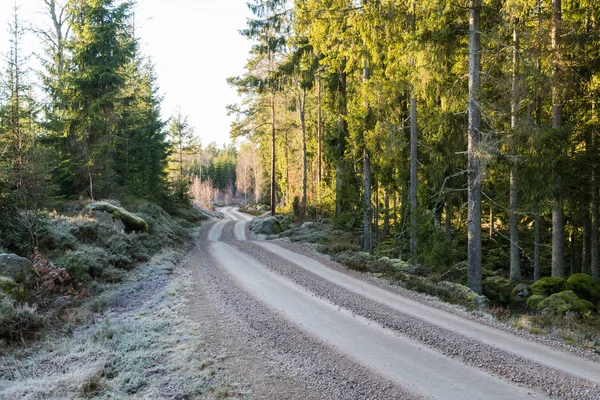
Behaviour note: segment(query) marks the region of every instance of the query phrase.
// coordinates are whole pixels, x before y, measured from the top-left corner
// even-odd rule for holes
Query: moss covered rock
[[[31,261],[26,258],[13,254],[0,254],[0,275],[9,278],[15,282],[27,284],[33,279],[36,273],[35,269]]]
[[[512,287],[509,280],[503,277],[499,276],[491,276],[484,279],[482,283],[483,294],[487,297],[492,304],[499,305],[505,305],[509,304]]]
[[[378,273],[385,272],[401,272],[410,273],[412,272],[412,268],[408,262],[398,259],[393,259],[385,256],[379,258],[375,260],[370,264],[369,269],[372,272]]]
[[[553,294],[542,300],[537,306],[537,310],[543,313],[559,316],[565,315],[566,313],[571,312],[583,314],[594,309],[594,305],[589,301],[581,299],[571,290]]]
[[[531,285],[531,290],[534,295],[540,295],[546,297],[556,293],[559,293],[570,289],[566,279],[558,277],[547,277],[539,280]]]
[[[575,294],[582,299],[590,301],[597,304],[600,300],[600,284],[591,276],[586,274],[578,273],[571,276],[567,281],[570,286]]]
[[[124,208],[116,206],[106,202],[97,202],[86,205],[85,209],[93,211],[103,211],[111,214],[113,218],[119,220],[123,223],[125,231],[128,233],[135,232],[148,232],[148,225],[145,220],[125,210]]]
[[[526,300],[526,304],[527,308],[534,311],[538,309],[538,306],[546,297],[542,295],[534,295],[536,294],[532,295]]]
[[[282,233],[283,229],[282,225],[277,216],[266,216],[268,217],[254,218],[250,225],[250,230],[255,233],[260,234],[272,235]]]
[[[512,289],[510,297],[510,302],[511,306],[515,307],[522,308],[526,305],[526,300],[532,295],[532,291],[529,285],[523,284],[524,283],[519,283]]]

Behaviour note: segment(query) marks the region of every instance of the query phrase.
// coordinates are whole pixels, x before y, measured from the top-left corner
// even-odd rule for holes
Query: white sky
[[[246,27],[246,18],[250,16],[245,0],[138,0],[136,8],[136,33],[140,40],[142,53],[151,58],[155,65],[161,94],[165,95],[162,105],[163,119],[171,116],[179,105],[184,113],[188,115],[203,146],[215,141],[219,146],[230,141],[229,137],[231,118],[226,115],[226,105],[237,102],[237,92],[226,84],[226,78],[243,74],[251,43],[237,31]],[[47,21],[41,13],[44,5],[42,0],[16,0],[21,7],[20,17],[25,26],[30,23],[43,24]],[[9,47],[8,22],[11,17],[14,0],[0,0],[0,53],[5,54]],[[24,41],[26,52],[40,52],[38,40],[29,33]],[[36,63],[32,58],[31,64],[35,67]],[[4,69],[3,61],[0,68]]]

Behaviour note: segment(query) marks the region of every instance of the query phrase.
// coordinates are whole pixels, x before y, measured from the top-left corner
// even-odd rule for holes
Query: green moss
[[[120,220],[124,225],[126,232],[148,232],[148,223],[143,219],[127,211],[123,207],[118,207],[106,202],[97,202],[86,205],[86,209],[94,211],[102,211],[110,213],[114,219]]]
[[[583,299],[596,303],[600,300],[600,284],[594,280],[594,278],[586,274],[578,273],[571,276],[567,281],[570,286],[577,296]]]
[[[553,294],[541,301],[537,307],[538,311],[548,314],[559,316],[564,315],[569,312],[574,312],[579,314],[583,314],[594,309],[594,305],[589,301],[580,299],[573,291],[568,290],[562,292]]]
[[[483,293],[489,300],[492,304],[499,305],[505,305],[509,304],[512,287],[509,280],[503,277],[499,276],[491,276],[485,279],[484,279],[482,283]]]
[[[536,295],[534,294],[527,299],[526,304],[527,308],[531,309],[532,310],[537,310],[539,303],[543,301],[546,297],[542,295]]]
[[[556,293],[562,292],[570,289],[566,279],[558,277],[547,277],[539,280],[531,285],[531,289],[534,295],[540,295],[546,297]]]

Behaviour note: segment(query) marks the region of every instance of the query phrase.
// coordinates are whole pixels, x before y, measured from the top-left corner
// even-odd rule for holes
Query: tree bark
[[[564,205],[562,199],[554,199],[552,206],[552,277],[564,277]]]
[[[418,166],[417,159],[417,106],[416,99],[414,96],[414,89],[410,99],[411,107],[411,137],[410,142],[411,150],[411,158],[410,163],[411,167],[410,174],[410,180],[411,184],[410,189],[411,221],[410,244],[410,248],[411,262],[416,263],[417,251],[417,171]]]
[[[481,65],[480,54],[480,0],[470,0],[469,47],[469,83],[468,106],[469,123],[468,136],[468,254],[468,286],[478,294],[482,294],[481,243],[481,182],[480,161],[478,152],[480,139],[480,106],[479,102],[480,70]]]
[[[275,215],[276,211],[276,135],[275,122],[276,118],[275,109],[275,96],[274,91],[275,90],[271,89],[271,100],[270,104],[271,112],[271,191],[270,195],[271,207],[271,215]]]
[[[300,107],[300,118],[302,134],[302,141],[303,163],[302,188],[302,214],[304,214],[306,210],[307,202],[307,154],[306,131],[305,117],[306,95],[306,91],[303,89],[301,96]]]
[[[363,250],[370,253],[372,250],[372,219],[371,190],[371,167],[370,154],[366,140],[367,120],[365,120],[364,123],[362,136],[363,154],[363,182],[364,204],[365,209],[364,212],[364,235]],[[369,71],[366,59],[363,63],[364,71],[363,78],[365,85],[369,78]],[[367,111],[369,108],[366,99],[364,105]]]
[[[510,171],[510,236],[510,281],[517,284],[521,279],[520,256],[518,241],[518,220],[517,213],[518,201],[517,164],[517,152],[518,134],[517,127],[519,104],[519,61],[518,57],[520,40],[517,28],[518,21],[514,18],[513,23],[513,61],[512,84],[511,109],[511,129],[512,133],[511,148],[512,157]]]
[[[320,191],[320,187],[322,178],[322,135],[323,131],[322,120],[322,108],[321,104],[322,88],[322,84],[320,76],[318,77],[317,94],[317,158],[318,156],[317,165],[318,169],[317,180]]]
[[[551,32],[552,54],[552,66],[553,70],[552,83],[552,128],[557,130],[562,128],[562,102],[560,90],[560,52],[559,45],[561,30],[561,0],[552,0],[552,25]],[[564,277],[564,203],[561,197],[561,184],[559,176],[561,172],[558,168],[555,168],[555,190],[553,202],[552,217],[552,276],[560,277]]]
[[[417,101],[416,101],[414,85],[411,86],[410,106],[410,118],[411,122],[410,145],[410,198],[411,212],[410,251],[411,262],[416,263],[417,257],[417,189],[418,164],[417,159],[418,155],[417,142]],[[411,25],[411,32],[414,37],[416,28],[415,13],[415,1],[412,1],[411,8],[412,8],[410,21]],[[411,68],[415,62],[411,55]]]
[[[598,178],[597,165],[592,165],[592,183],[591,187],[592,193],[592,209],[591,242],[591,275],[596,279],[600,279],[600,245],[599,240],[600,218],[600,206],[598,184]],[[595,146],[594,147],[594,153],[596,153]]]
[[[539,212],[536,212],[535,216],[534,227],[534,282],[538,281],[541,277],[540,251],[541,233],[541,229],[540,225],[541,221]]]
[[[387,187],[385,187],[384,192],[384,219],[383,236],[386,237],[389,235],[390,231],[390,214],[389,210],[390,206],[389,195],[389,191]]]

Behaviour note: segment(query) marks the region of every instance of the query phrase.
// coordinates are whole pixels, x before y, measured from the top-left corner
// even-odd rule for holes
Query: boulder
[[[565,291],[553,294],[542,300],[537,306],[537,310],[543,313],[558,316],[562,316],[570,312],[582,315],[589,311],[594,310],[594,305],[589,301],[581,299],[571,290]]]
[[[511,292],[511,296],[517,299],[526,299],[530,297],[533,293],[530,286],[522,283],[521,283],[519,284],[518,284],[513,288]]]
[[[123,223],[125,231],[128,233],[135,232],[148,232],[148,225],[145,220],[125,210],[124,208],[116,206],[106,202],[97,202],[86,205],[85,209],[92,211],[103,211],[111,214],[113,218],[119,220]]]
[[[526,304],[527,308],[531,310],[537,310],[538,306],[546,297],[541,295],[534,295],[536,294],[532,295],[527,299]]]
[[[526,300],[532,295],[531,287],[525,284],[521,283],[518,284],[512,289],[510,297],[510,305],[515,308],[524,308],[526,304]]]
[[[303,231],[315,229],[317,228],[317,224],[314,222],[305,222],[301,225],[300,230]]]
[[[547,277],[539,280],[531,285],[532,294],[547,297],[553,294],[562,292],[570,289],[566,279],[558,277]]]
[[[593,303],[598,303],[600,300],[600,285],[592,276],[585,274],[580,273],[576,273],[570,277],[567,281],[573,291],[579,298],[590,301]]]
[[[280,233],[282,229],[281,225],[277,217],[273,216],[269,216],[265,218],[255,218],[252,222],[250,226],[250,230],[257,234],[261,234],[272,235]]]
[[[0,276],[3,276],[17,283],[27,283],[32,280],[36,273],[35,269],[31,261],[26,258],[13,254],[0,254]]]
[[[379,258],[371,263],[370,268],[371,271],[376,273],[387,272],[397,272],[412,273],[412,269],[411,265],[407,262],[399,259],[393,259],[385,256]]]

